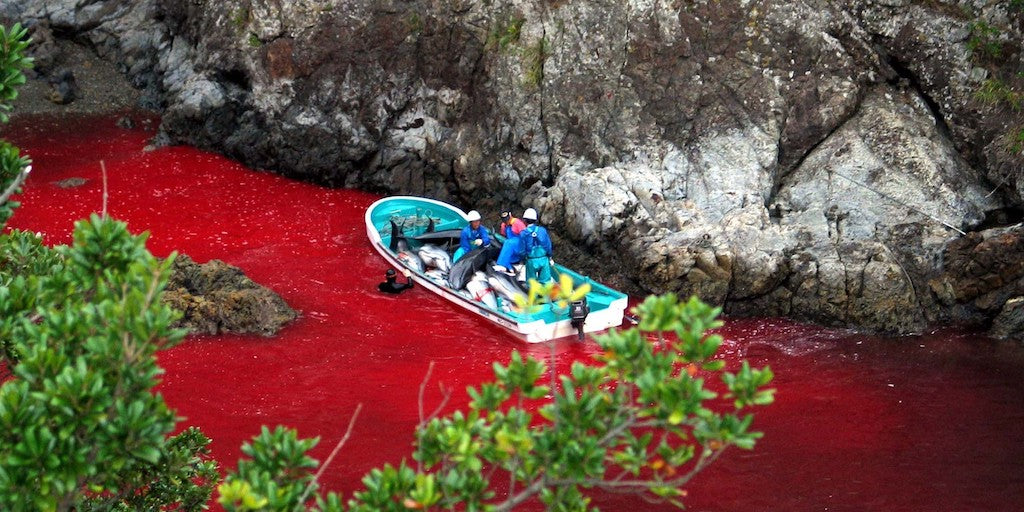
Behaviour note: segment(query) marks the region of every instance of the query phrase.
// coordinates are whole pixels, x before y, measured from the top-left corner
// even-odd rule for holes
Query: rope
[[[834,171],[831,171],[836,175],[845,179],[855,184],[873,192],[884,198],[906,207],[939,223],[965,236],[967,233],[951,224],[928,213],[912,205],[906,203],[873,188],[865,184]]]

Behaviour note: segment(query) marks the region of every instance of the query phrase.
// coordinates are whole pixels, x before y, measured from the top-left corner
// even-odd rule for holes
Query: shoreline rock
[[[35,60],[35,68],[28,73],[26,83],[19,90],[19,96],[13,104],[12,116],[32,114],[116,114],[140,109],[142,94],[129,81],[116,65],[98,56],[93,49],[80,43],[55,37],[45,24],[41,23],[34,26],[30,32],[33,42],[44,36],[46,44],[30,46],[30,54]]]

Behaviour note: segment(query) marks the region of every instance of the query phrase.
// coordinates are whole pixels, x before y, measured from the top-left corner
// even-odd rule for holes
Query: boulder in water
[[[297,314],[273,291],[252,281],[238,268],[218,260],[212,260],[203,264],[197,264],[188,255],[178,255],[174,263],[171,275],[164,293],[164,301],[173,308],[183,313],[183,317],[176,323],[175,327],[183,327],[196,334],[253,333],[268,337],[276,334],[282,327],[296,318]]]

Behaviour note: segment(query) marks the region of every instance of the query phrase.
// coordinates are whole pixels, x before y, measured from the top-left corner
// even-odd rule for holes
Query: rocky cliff
[[[1024,277],[1020,253],[1024,127],[1024,1],[942,0],[452,0],[441,2],[422,0],[10,0],[0,7],[0,16],[33,24],[37,39],[62,38],[82,41],[119,66],[144,93],[145,103],[162,109],[164,140],[219,150],[250,165],[330,185],[427,195],[486,210],[534,206],[562,240],[599,256],[614,256],[625,273],[647,290],[695,293],[738,314],[778,314],[903,333],[948,321],[1011,324]]]

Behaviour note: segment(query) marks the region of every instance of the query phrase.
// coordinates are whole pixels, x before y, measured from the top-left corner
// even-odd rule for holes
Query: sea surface
[[[248,276],[278,292],[302,317],[275,337],[239,336],[193,337],[158,356],[166,372],[159,390],[182,418],[179,426],[196,425],[213,438],[213,455],[227,467],[235,466],[242,442],[258,433],[261,425],[286,425],[321,441],[311,454],[322,461],[344,434],[357,407],[362,404],[351,435],[321,482],[329,489],[350,493],[370,468],[411,458],[412,432],[420,417],[419,389],[432,365],[421,405],[429,413],[450,393],[447,412],[468,403],[464,388],[490,379],[492,361],[505,362],[513,350],[547,358],[551,347],[524,344],[502,330],[420,288],[394,297],[375,291],[387,267],[366,240],[363,212],[379,195],[291,181],[191,147],[146,148],[159,120],[132,113],[133,129],[117,127],[117,117],[18,117],[0,133],[30,154],[35,164],[10,227],[40,232],[49,244],[69,244],[74,221],[104,208],[102,166],[106,166],[107,213],[126,222],[134,233],[149,232],[148,248],[159,257],[179,250],[200,262],[216,258],[240,267]],[[757,366],[770,365],[776,375],[777,403],[758,411],[754,426],[765,434],[754,451],[732,450],[691,482],[685,502],[690,511],[1014,511],[1024,510],[1024,348],[954,328],[905,337],[878,336],[770,319],[726,319],[722,356],[730,369],[747,359]],[[596,353],[596,344],[561,341],[553,348],[559,371]],[[596,495],[594,502],[604,510],[671,510],[633,497]]]

